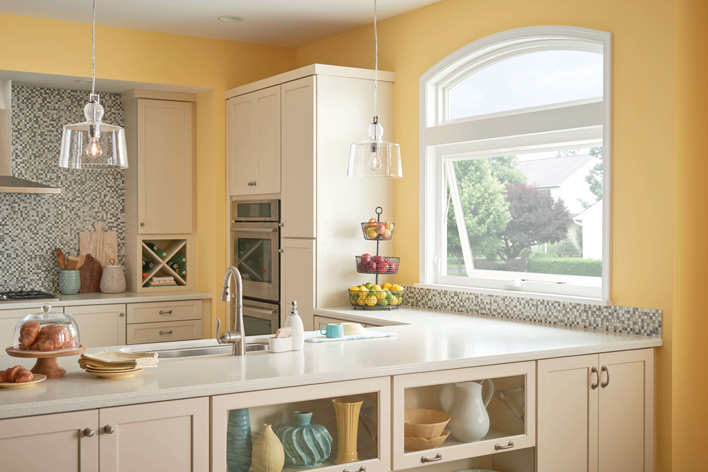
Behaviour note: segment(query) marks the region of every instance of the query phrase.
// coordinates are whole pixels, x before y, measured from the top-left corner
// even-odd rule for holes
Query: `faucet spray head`
[[[229,285],[228,284],[224,286],[223,289],[221,296],[221,301],[224,302],[228,302],[230,297]]]

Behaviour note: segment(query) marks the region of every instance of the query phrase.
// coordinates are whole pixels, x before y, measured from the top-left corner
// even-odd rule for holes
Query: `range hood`
[[[11,176],[11,80],[0,79],[0,193],[60,193],[61,189],[48,186],[43,184],[20,178]]]

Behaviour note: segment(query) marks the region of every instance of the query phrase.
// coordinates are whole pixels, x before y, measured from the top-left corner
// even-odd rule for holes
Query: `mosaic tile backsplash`
[[[88,99],[88,92],[25,86],[12,84],[12,169],[15,176],[62,188],[61,194],[0,194],[0,290],[38,289],[57,293],[59,268],[55,260],[54,249],[58,247],[64,251],[78,253],[80,231],[94,231],[92,221],[105,221],[104,230],[118,232],[119,264],[124,265],[124,223],[125,193],[124,171],[115,169],[70,170],[58,168],[62,129],[65,124],[84,121],[83,108]],[[120,94],[101,94],[100,98],[105,110],[104,122],[123,126],[124,112]]]
[[[617,333],[661,337],[662,321],[662,314],[661,310],[615,306],[602,306],[577,303],[494,295],[407,286],[403,304],[410,307],[455,312],[464,314],[538,323],[555,326],[587,329]]]

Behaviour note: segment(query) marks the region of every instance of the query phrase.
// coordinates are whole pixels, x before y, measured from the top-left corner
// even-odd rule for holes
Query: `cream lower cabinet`
[[[538,361],[538,399],[537,470],[545,472],[588,471],[650,472],[654,470],[654,349],[599,354]]]
[[[113,305],[103,305],[83,306],[65,307],[64,312],[73,317],[76,322],[79,329],[80,339],[81,344],[91,347],[108,346],[116,346],[126,344],[126,306],[122,304],[115,304]]]
[[[370,379],[215,396],[211,398],[212,424],[211,428],[212,446],[212,471],[225,472],[229,460],[238,460],[240,447],[237,440],[227,441],[230,434],[230,427],[234,427],[248,415],[254,445],[267,423],[278,434],[283,427],[295,425],[295,412],[312,413],[311,423],[324,426],[333,439],[331,451],[321,465],[304,466],[296,460],[286,461],[284,472],[316,468],[319,472],[385,472],[390,470],[390,376]],[[283,355],[274,355],[273,360],[295,376],[304,361],[299,352]],[[342,408],[338,416],[335,412],[334,399],[349,403],[360,403],[360,413],[349,416],[343,412],[348,408]],[[298,447],[287,448],[294,452],[307,450],[308,446],[298,442]],[[321,455],[325,455],[326,447],[315,447]],[[315,457],[311,453],[305,452],[300,457]]]
[[[15,471],[29,471],[50,470],[54,472],[88,472],[181,471],[200,472],[208,470],[209,458],[209,398],[190,399],[39,416],[23,418],[0,420],[0,470]]]
[[[393,471],[496,454],[505,454],[528,448],[533,448],[535,444],[535,406],[536,402],[535,361],[395,376],[393,380],[392,406],[393,428],[392,447]],[[452,416],[447,428],[451,433],[439,447],[416,450],[406,445],[404,430],[406,409],[430,409],[445,412]],[[481,383],[483,387],[479,398],[490,399],[486,410],[489,417],[489,430],[479,439],[468,426],[479,414],[481,409],[471,407],[473,397],[468,397],[464,391],[469,382]],[[533,470],[533,463],[519,466],[519,470]],[[487,468],[497,464],[492,458]],[[489,378],[491,382],[481,382]]]
[[[0,471],[37,471],[50,470],[54,472],[90,472],[98,470],[99,457],[98,410],[85,411],[0,420]]]

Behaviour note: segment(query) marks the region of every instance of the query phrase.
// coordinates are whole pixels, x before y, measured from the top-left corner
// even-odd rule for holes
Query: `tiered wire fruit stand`
[[[366,254],[355,256],[356,266],[358,273],[375,275],[375,285],[369,283],[349,288],[349,295],[350,303],[354,309],[371,310],[389,310],[398,308],[402,303],[404,291],[403,287],[387,283],[379,286],[379,275],[396,275],[399,269],[400,258],[383,256],[380,255],[380,242],[392,240],[395,226],[393,222],[381,222],[381,215],[384,211],[380,206],[375,209],[377,217],[361,223],[362,232],[365,240],[376,241],[376,254],[373,256]]]

